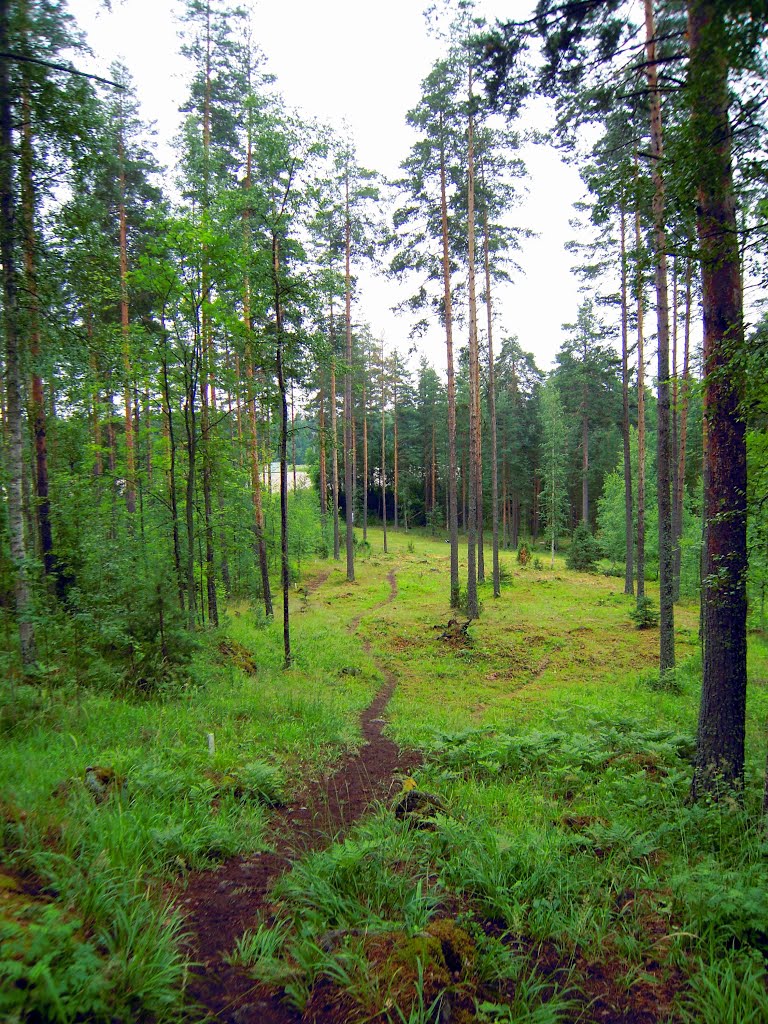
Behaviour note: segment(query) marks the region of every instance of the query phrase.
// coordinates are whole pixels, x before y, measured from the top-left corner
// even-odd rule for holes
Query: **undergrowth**
[[[187,669],[144,691],[104,688],[65,662],[47,664],[36,683],[0,691],[0,834],[4,869],[0,876],[0,1017],[13,1021],[181,1021],[185,1015],[183,922],[163,895],[169,884],[181,889],[188,874],[241,852],[262,850],[271,808],[291,798],[307,776],[319,776],[358,739],[357,717],[381,683],[378,669],[344,627],[360,615],[359,635],[400,683],[386,715],[388,729],[402,745],[418,745],[425,755],[416,786],[440,798],[431,819],[412,825],[383,805],[338,842],[299,860],[274,888],[274,904],[230,950],[231,962],[278,989],[311,1020],[329,998],[344,1020],[374,1024],[604,1020],[650,1011],[661,1021],[721,1023],[768,1020],[765,959],[768,949],[768,872],[762,815],[763,725],[768,708],[768,652],[760,637],[751,638],[747,773],[744,792],[714,802],[689,803],[700,678],[696,607],[683,604],[677,613],[678,670],[659,678],[654,630],[633,630],[627,622],[632,603],[609,577],[570,574],[558,556],[555,569],[518,565],[515,552],[503,552],[504,593],[500,601],[489,600],[464,643],[450,643],[446,545],[412,533],[390,535],[387,556],[374,529],[354,587],[336,567],[316,594],[295,593],[295,669],[283,672],[280,624],[266,622],[245,603],[232,605],[221,632],[203,637]],[[85,771],[95,765],[114,783],[95,794]],[[387,572],[397,568],[397,600],[388,604]]]

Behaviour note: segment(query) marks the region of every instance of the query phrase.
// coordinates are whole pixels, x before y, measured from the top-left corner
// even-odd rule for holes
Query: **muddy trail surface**
[[[305,853],[330,846],[371,809],[374,802],[390,798],[399,785],[395,777],[410,774],[420,763],[415,751],[403,751],[383,733],[383,713],[397,683],[393,674],[383,670],[384,684],[360,717],[362,744],[356,753],[345,758],[330,776],[307,784],[292,803],[274,812],[266,838],[270,851],[235,858],[210,871],[190,875],[186,889],[177,896],[176,903],[185,918],[188,935],[187,951],[194,964],[188,982],[188,994],[201,1006],[200,1019],[210,1018],[230,1024],[297,1024],[302,1014],[286,1005],[280,994],[256,983],[243,970],[228,965],[224,957],[234,949],[237,938],[259,918],[269,918],[271,885]],[[394,572],[389,572],[390,593],[384,602],[363,614],[367,616],[396,599],[397,584]],[[362,614],[349,625],[350,633],[358,629]],[[319,587],[326,577],[308,586],[310,593]]]

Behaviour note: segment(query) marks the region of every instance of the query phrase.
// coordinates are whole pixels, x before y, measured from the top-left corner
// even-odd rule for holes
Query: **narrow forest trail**
[[[292,802],[274,813],[266,838],[270,851],[230,859],[217,869],[191,874],[184,889],[174,899],[185,919],[188,932],[187,952],[194,965],[189,978],[188,993],[213,1019],[232,1024],[296,1024],[302,1016],[283,1002],[280,995],[255,982],[243,970],[230,966],[224,959],[234,948],[237,938],[261,916],[269,918],[270,886],[305,853],[329,846],[368,812],[376,801],[389,798],[397,785],[396,776],[412,772],[419,762],[418,752],[402,750],[383,733],[383,713],[398,682],[393,673],[378,666],[385,680],[372,702],[360,715],[362,742],[355,754],[344,759],[331,776],[309,783]],[[384,601],[353,619],[348,628],[353,635],[363,619],[396,600],[397,580],[394,570],[388,574],[390,593]],[[328,573],[307,585],[308,593],[314,593],[328,577]]]

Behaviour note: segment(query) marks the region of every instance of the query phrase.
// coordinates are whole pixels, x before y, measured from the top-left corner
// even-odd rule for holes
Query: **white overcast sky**
[[[267,64],[288,104],[335,126],[349,125],[361,163],[393,177],[413,142],[404,114],[418,102],[421,81],[440,52],[440,44],[428,35],[422,13],[424,0],[243,0],[252,11],[253,34],[267,57]],[[517,258],[523,271],[495,302],[501,320],[495,329],[496,349],[501,338],[516,334],[524,350],[533,352],[540,367],[548,369],[562,340],[561,324],[575,319],[579,296],[570,269],[572,259],[562,247],[571,234],[568,222],[582,189],[575,169],[564,165],[555,151],[543,146],[528,146],[524,155],[529,169],[528,194],[514,215],[517,223],[538,233],[538,237],[525,242]],[[68,0],[70,9],[95,55],[86,70],[104,73],[115,58],[123,60],[134,77],[144,120],[155,121],[160,140],[171,140],[180,124],[178,108],[187,90],[188,67],[178,53],[178,4],[170,0],[112,0],[111,12],[98,0]],[[361,275],[361,291],[354,317],[369,322],[376,338],[383,334],[387,345],[408,349],[408,322],[389,311],[406,294],[393,283]],[[477,8],[488,16],[521,17],[529,11],[529,0],[478,0]],[[443,368],[445,358],[439,330],[419,344],[434,365]],[[173,159],[167,149],[161,149],[161,160]]]

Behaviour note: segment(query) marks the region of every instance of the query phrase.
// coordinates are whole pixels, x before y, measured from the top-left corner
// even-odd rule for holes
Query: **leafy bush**
[[[581,522],[574,531],[571,544],[567,554],[566,563],[570,569],[583,572],[591,572],[595,571],[600,552],[599,546],[590,531],[586,523]]]

